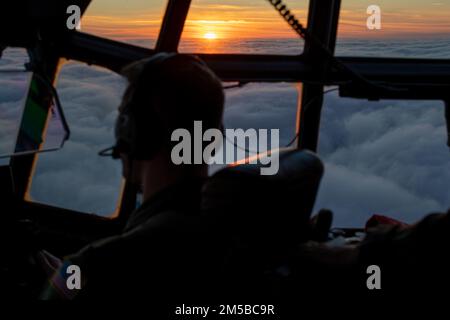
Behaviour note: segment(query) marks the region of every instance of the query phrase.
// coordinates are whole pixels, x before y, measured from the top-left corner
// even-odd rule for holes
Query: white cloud
[[[450,44],[448,33],[443,35],[425,35],[419,38],[413,38],[414,34],[407,38],[383,39],[347,39],[338,37],[336,48],[336,54],[340,56],[390,57],[413,58],[450,59]]]
[[[118,75],[106,70],[88,66],[78,63],[69,63],[63,67],[59,76],[57,87],[67,120],[71,130],[71,137],[62,150],[40,155],[37,165],[36,171],[31,190],[31,196],[37,201],[81,211],[107,215],[113,212],[116,206],[121,182],[121,169],[120,162],[97,156],[98,151],[113,144],[113,126],[126,81]]]
[[[322,119],[319,151],[326,167],[315,210],[324,207],[332,209],[335,213],[335,224],[341,226],[362,226],[371,214],[380,213],[411,222],[434,210],[446,210],[450,204],[450,161],[446,138],[443,109],[439,102],[396,102],[392,101],[372,102],[350,99],[341,99],[334,93],[327,96]],[[110,212],[115,206],[120,180],[120,167],[118,162],[97,157],[97,151],[113,142],[112,126],[124,86],[124,80],[108,71],[75,63],[63,67],[58,87],[64,110],[72,130],[72,137],[63,150],[49,154],[41,155],[31,194],[42,201],[83,211],[105,213]],[[294,137],[297,92],[294,86],[289,84],[251,84],[239,89],[232,89],[227,92],[226,126],[245,128],[280,128],[281,145],[287,144]],[[347,54],[368,54],[377,55],[382,49],[384,55],[410,55],[440,57],[450,48],[449,44],[438,42],[431,46],[414,41],[401,50],[396,47],[389,51],[389,45],[354,43],[338,50]],[[10,87],[0,86],[0,94],[3,103],[18,96]]]
[[[324,102],[319,147],[319,153],[325,164],[325,172],[316,205],[315,210],[325,207],[335,211],[335,226],[361,226],[373,213],[386,214],[411,223],[434,210],[446,210],[450,203],[450,196],[448,192],[450,181],[449,151],[446,145],[446,133],[443,103],[435,101],[390,101],[372,102],[361,100],[339,98],[336,92],[328,95]],[[255,84],[228,94],[230,106],[226,111],[226,124],[235,127],[278,127],[282,129],[282,145],[291,140],[295,130],[296,92],[293,86],[285,84]]]
[[[362,227],[369,217],[374,214],[384,214],[403,221],[410,222],[416,221],[426,214],[436,210],[442,210],[442,204],[432,197],[433,191],[430,190],[431,195],[423,194],[416,194],[409,188],[405,188],[399,185],[395,179],[390,179],[373,173],[369,171],[355,171],[352,167],[337,165],[331,162],[325,161],[326,171],[319,193],[316,206],[317,209],[324,207],[332,209],[335,214],[335,225],[349,227]]]
[[[319,152],[327,165],[316,208],[328,207],[336,212],[336,224],[341,225],[361,226],[360,217],[376,213],[391,215],[411,223],[433,210],[446,210],[450,205],[450,195],[448,191],[450,182],[449,150],[446,144],[446,132],[443,102],[392,101],[372,102],[358,100],[342,99],[334,95],[327,98],[324,106],[320,148]]]
[[[14,49],[6,49],[3,53],[2,59],[0,59],[0,155],[11,154],[14,150],[14,144],[17,133],[19,120],[27,88],[27,81],[30,74],[23,72],[2,72],[2,70],[20,69],[23,64],[26,60],[26,54],[24,50]],[[9,163],[8,159],[0,159],[0,165],[5,165]]]

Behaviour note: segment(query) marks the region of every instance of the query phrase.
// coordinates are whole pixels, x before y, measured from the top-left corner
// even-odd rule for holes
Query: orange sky
[[[339,37],[402,37],[409,36],[450,34],[450,0],[442,0],[438,2],[427,2],[420,0],[369,0],[343,0],[339,33]],[[295,34],[265,0],[193,0],[182,38],[190,38],[203,39],[207,41],[206,37],[221,39],[254,38],[295,38]],[[115,0],[94,0],[90,6],[82,22],[82,31],[117,39],[157,38],[162,17],[165,7],[166,0],[133,0],[129,1]],[[382,30],[370,31],[366,28],[366,21],[368,16],[366,12],[367,6],[376,2],[382,8]],[[300,20],[305,23],[307,14],[307,1],[285,1]]]

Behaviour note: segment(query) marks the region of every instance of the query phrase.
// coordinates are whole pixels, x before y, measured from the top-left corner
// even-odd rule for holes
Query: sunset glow
[[[203,37],[205,39],[212,40],[217,39],[217,34],[213,32],[208,32],[204,34]]]
[[[183,39],[192,39],[211,40],[220,38],[225,40],[236,39],[282,39],[298,37],[295,33],[278,14],[266,1],[244,0],[193,0],[183,31]],[[382,10],[382,29],[374,32],[368,31],[366,26],[367,14],[367,6],[373,2],[362,0],[348,0],[343,2],[340,15],[339,37],[346,38],[380,38],[413,37],[424,35],[450,35],[450,21],[447,16],[450,11],[450,0],[430,3],[419,0],[398,0],[394,2],[390,0],[379,0],[378,4]],[[82,31],[120,40],[135,39],[156,39],[158,35],[167,0],[141,1],[93,0],[82,21]],[[308,1],[287,0],[290,9],[303,24],[307,24]]]

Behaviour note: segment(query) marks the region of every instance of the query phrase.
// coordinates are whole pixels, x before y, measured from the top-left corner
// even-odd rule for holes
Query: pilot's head
[[[160,165],[170,165],[172,145],[171,136],[174,130],[182,128],[188,130],[194,137],[194,121],[202,121],[202,131],[212,128],[221,128],[224,99],[222,84],[219,78],[197,56],[169,53],[159,53],[150,58],[138,61],[126,66],[121,73],[129,80],[129,85],[124,95],[122,103],[119,109],[120,114],[116,124],[116,154],[120,155],[124,165],[123,172],[125,177],[131,179],[134,183],[142,184],[142,176]],[[207,165],[183,165],[172,168],[178,172],[193,175],[204,175],[207,171]]]

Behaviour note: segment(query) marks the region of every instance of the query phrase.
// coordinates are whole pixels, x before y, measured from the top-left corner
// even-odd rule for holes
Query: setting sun
[[[213,32],[207,32],[209,33],[205,33],[203,36],[204,39],[211,39],[209,40],[215,39],[217,38],[217,34]]]

